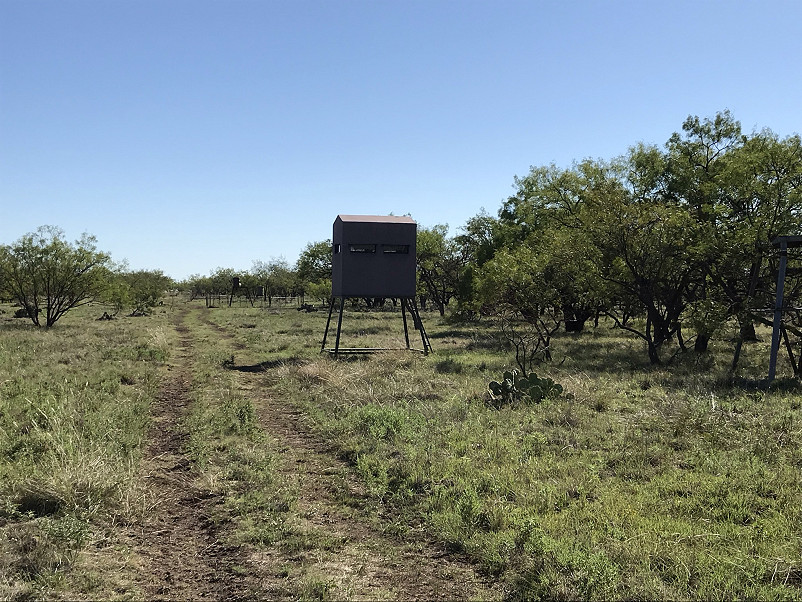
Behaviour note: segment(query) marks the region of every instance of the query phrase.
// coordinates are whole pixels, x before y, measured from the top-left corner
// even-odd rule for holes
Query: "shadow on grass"
[[[455,338],[464,338],[471,339],[477,336],[477,330],[459,329],[447,329],[437,332],[431,333],[428,337],[432,339]]]
[[[272,360],[269,360],[252,365],[227,365],[226,367],[231,370],[247,373],[256,373],[263,372],[275,369],[284,365],[299,365],[307,362],[309,360],[298,357],[291,357]]]
[[[789,377],[778,378],[771,382],[766,378],[756,379],[728,376],[717,382],[720,388],[762,391],[769,391],[785,393],[797,393],[802,391],[802,382],[795,378]]]

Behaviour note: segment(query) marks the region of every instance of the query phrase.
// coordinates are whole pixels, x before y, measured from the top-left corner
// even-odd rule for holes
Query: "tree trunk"
[[[758,341],[758,340],[753,322],[749,321],[741,325],[740,330],[740,335],[742,340],[746,342],[754,342]]]
[[[645,337],[648,348],[648,356],[651,364],[655,365],[661,363],[658,352],[658,345],[660,341],[656,341],[656,337],[654,335],[654,330],[653,315],[651,311],[647,311],[647,315],[645,331]]]
[[[582,332],[588,319],[589,319],[594,315],[593,312],[581,307],[577,308],[568,303],[564,303],[565,332]]]
[[[710,335],[704,334],[698,334],[694,346],[694,351],[702,353],[707,351],[710,339]]]
[[[662,363],[659,356],[657,346],[651,339],[647,340],[649,361],[653,365],[658,365]]]
[[[684,338],[682,334],[682,330],[681,326],[678,326],[676,330],[676,334],[678,343],[680,347],[683,352],[687,351]]]

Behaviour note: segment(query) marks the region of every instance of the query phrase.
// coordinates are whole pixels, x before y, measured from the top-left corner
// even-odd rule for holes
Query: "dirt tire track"
[[[242,550],[225,543],[230,525],[214,522],[213,517],[220,516],[219,507],[224,501],[221,497],[199,489],[195,484],[197,476],[183,450],[188,435],[182,430],[181,422],[191,403],[191,363],[193,342],[189,330],[183,325],[186,309],[175,314],[175,328],[180,338],[179,347],[173,355],[171,369],[165,377],[152,407],[152,421],[148,432],[141,467],[145,481],[155,502],[154,507],[137,529],[128,532],[129,544],[142,567],[136,582],[149,599],[176,600],[214,599],[219,600],[239,600],[253,598],[252,580],[248,575],[248,559]]]
[[[410,530],[405,539],[384,533],[367,518],[370,513],[376,513],[376,502],[367,496],[348,464],[338,459],[331,446],[314,435],[304,423],[302,413],[262,393],[265,389],[258,373],[241,373],[242,387],[252,399],[262,426],[278,441],[283,460],[280,470],[283,478],[296,481],[298,494],[296,510],[299,517],[298,528],[315,532],[322,537],[343,542],[330,551],[314,550],[308,554],[283,549],[279,546],[252,554],[252,564],[266,567],[260,572],[268,574],[283,566],[301,565],[311,576],[322,576],[333,588],[327,594],[333,599],[465,600],[500,599],[498,587],[482,577],[470,563],[449,553],[442,544],[434,543],[419,530]],[[262,588],[269,597],[286,593],[286,581],[277,585],[263,578]],[[378,522],[393,520],[392,512],[379,510]],[[354,507],[345,506],[343,500],[348,500]]]

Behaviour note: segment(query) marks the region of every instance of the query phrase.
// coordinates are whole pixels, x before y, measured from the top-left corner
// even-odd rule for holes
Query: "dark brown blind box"
[[[416,222],[409,217],[401,216],[338,215],[333,224],[333,246],[332,293],[334,297],[358,297],[411,298],[415,296],[416,284]]]

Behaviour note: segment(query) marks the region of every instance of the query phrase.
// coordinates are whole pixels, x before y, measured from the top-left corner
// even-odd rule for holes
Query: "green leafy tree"
[[[502,249],[482,267],[479,279],[479,290],[484,306],[493,308],[493,312],[499,319],[502,332],[515,349],[518,365],[526,373],[530,370],[532,362],[539,358],[551,360],[551,339],[564,319],[560,305],[560,293],[554,286],[547,264],[549,257],[524,244],[513,249]]]
[[[539,253],[531,247],[523,245],[512,249],[501,249],[491,261],[487,262],[481,270],[479,291],[485,305],[493,307],[505,306],[520,313],[526,321],[537,321],[545,311],[559,306],[559,293],[549,281],[545,255]]]
[[[722,306],[727,310],[694,312],[697,336],[696,350],[705,350],[710,337],[722,320],[735,315],[740,323],[742,339],[754,337],[753,321],[764,318],[748,311],[748,307],[767,306],[772,302],[766,293],[772,289],[775,267],[766,260],[774,255],[771,243],[775,236],[798,233],[802,225],[800,218],[800,192],[802,188],[802,148],[798,135],[782,139],[769,130],[743,136],[739,123],[725,110],[709,120],[690,116],[683,125],[683,132],[674,134],[667,145],[671,197],[691,211],[703,233],[707,255],[705,278],[692,301],[695,307],[708,308]],[[712,315],[711,323],[698,319],[700,315]]]
[[[499,220],[489,215],[483,208],[479,214],[471,218],[460,229],[460,233],[454,238],[461,251],[466,262],[476,267],[480,267],[492,258],[497,250],[504,244],[504,238],[501,232],[502,226]]]
[[[457,246],[462,258],[462,267],[459,272],[455,297],[458,305],[452,315],[457,319],[468,320],[474,319],[480,315],[482,308],[482,303],[479,293],[479,271],[482,266],[493,258],[496,252],[502,246],[502,238],[500,234],[501,226],[500,221],[488,214],[483,208],[479,214],[469,219],[464,226],[460,228],[460,233],[454,237],[454,242]]]
[[[331,299],[332,289],[332,282],[330,278],[327,279],[319,280],[305,285],[305,294],[308,298],[319,300],[323,305],[327,305]]]
[[[231,279],[236,278],[238,286],[235,288],[232,287],[232,297],[245,297],[253,307],[260,296],[260,289],[261,285],[258,278],[252,273],[237,273],[239,274]]]
[[[281,297],[294,296],[302,291],[297,273],[289,265],[284,257],[278,257],[266,262],[259,260],[253,262],[251,272],[264,288],[265,296],[271,306],[273,297]]]
[[[739,295],[733,287],[733,279],[742,280],[742,262],[734,257],[732,221],[727,218],[727,189],[733,173],[731,167],[732,157],[743,145],[746,139],[741,130],[741,126],[727,110],[711,118],[687,117],[682,126],[682,132],[673,133],[666,145],[666,152],[663,157],[665,187],[662,193],[667,202],[675,203],[689,211],[696,223],[706,256],[704,271],[692,298],[688,300],[691,305],[688,322],[696,334],[695,350],[705,351],[712,334],[721,326],[713,319],[724,314],[709,310],[725,302],[730,295],[734,303]]]
[[[313,243],[308,243],[300,255],[295,267],[295,273],[298,281],[305,295],[321,301],[325,305],[331,297],[332,291],[332,248],[331,239]]]
[[[253,260],[251,269],[248,271],[254,278],[257,285],[262,287],[264,298],[267,299],[268,295],[268,282],[270,275],[270,268],[268,263],[260,260]]]
[[[561,170],[554,167],[533,168],[527,177],[516,179],[519,191],[504,204],[499,221],[508,224],[507,233],[516,233],[505,245],[505,254],[500,253],[484,267],[493,266],[497,258],[505,259],[504,273],[523,273],[508,289],[504,303],[519,311],[525,319],[530,320],[546,311],[554,313],[553,321],[564,320],[571,330],[580,330],[587,319],[603,307],[619,326],[646,340],[651,362],[660,362],[658,348],[677,331],[679,317],[699,281],[699,228],[687,209],[665,199],[665,158],[659,150],[641,145],[631,149],[628,156],[614,163],[586,160],[569,169]],[[645,316],[645,322],[627,323],[634,309]]]
[[[460,285],[460,278],[465,262],[459,245],[456,240],[447,236],[448,230],[448,225],[436,225],[432,228],[419,228],[417,232],[416,258],[419,281],[426,293],[427,298],[435,304],[441,316],[445,315],[445,310],[450,300],[456,295]]]
[[[189,290],[190,300],[192,300],[206,296],[211,289],[211,282],[208,277],[197,274],[193,274],[185,281],[181,285],[182,288]]]
[[[581,331],[587,319],[598,312],[601,306],[608,302],[609,290],[592,269],[598,254],[588,236],[583,220],[588,202],[600,203],[609,196],[614,197],[622,192],[616,186],[612,186],[607,166],[593,161],[585,161],[569,169],[560,170],[554,166],[533,168],[525,178],[516,178],[517,193],[506,201],[500,212],[498,232],[501,248],[512,249],[524,246],[543,256],[539,260],[549,286],[557,292],[555,304],[564,315],[566,330]]]
[[[776,251],[771,244],[774,237],[802,232],[802,144],[798,135],[782,138],[767,130],[744,136],[739,123],[726,110],[710,118],[689,117],[663,147],[635,144],[624,156],[610,161],[585,160],[565,170],[554,166],[532,167],[526,176],[515,178],[516,192],[503,203],[496,220],[483,213],[471,219],[456,240],[465,266],[460,273],[457,299],[472,298],[494,310],[504,306],[527,321],[549,310],[569,328],[580,329],[589,316],[603,309],[616,323],[646,341],[650,361],[660,363],[660,348],[675,336],[682,351],[686,349],[683,327],[695,335],[694,349],[704,352],[710,339],[729,320],[737,317],[744,332],[766,317],[749,309],[770,305],[776,274]],[[444,233],[435,231],[440,237],[424,231],[421,256],[428,260],[444,256]],[[802,289],[802,279],[791,269],[786,284],[786,305],[798,305]],[[419,273],[428,290],[438,290],[430,284],[425,263],[419,261]]]
[[[110,260],[108,255],[97,250],[95,237],[85,234],[74,243],[69,243],[60,229],[52,226],[41,226],[36,232],[27,234],[14,243],[0,248],[2,277],[9,294],[23,307],[34,324],[50,328],[72,308],[92,302],[100,296],[105,286]]]
[[[214,296],[227,296],[231,295],[233,286],[233,278],[238,277],[238,272],[231,268],[225,268],[219,267],[207,276],[197,275],[193,275],[181,286],[190,290],[190,300],[198,298]]]
[[[602,220],[597,220],[596,242],[603,258],[597,267],[599,277],[614,286],[614,296],[623,302],[621,306],[613,305],[606,311],[620,327],[640,337],[646,342],[649,358],[652,363],[660,363],[659,348],[677,332],[680,318],[694,290],[699,284],[705,257],[698,250],[698,233],[695,228],[696,223],[686,211],[658,203],[645,204],[624,205],[618,213],[610,213]],[[622,318],[621,311],[631,307],[631,300],[635,301],[645,314],[645,322],[628,325]]]
[[[139,270],[125,274],[124,279],[130,288],[132,315],[147,315],[159,304],[167,291],[174,286],[174,281],[159,270]]]
[[[115,314],[125,309],[131,309],[131,316],[141,316],[148,315],[161,301],[166,292],[175,286],[175,282],[159,270],[152,270],[126,271],[119,270],[115,272],[109,271],[106,279],[107,285],[104,290],[102,300],[111,305]]]
[[[219,295],[229,295],[232,291],[233,279],[238,276],[238,272],[232,268],[227,268],[219,267],[211,273],[209,277],[209,293]]]
[[[660,363],[659,348],[676,334],[680,341],[680,317],[689,301],[695,298],[704,280],[704,270],[708,257],[704,230],[690,208],[666,198],[666,170],[663,155],[653,147],[639,145],[632,148],[626,156],[606,166],[599,174],[599,181],[593,185],[582,211],[583,228],[595,248],[598,259],[594,262],[597,276],[609,285],[613,301],[606,311],[620,327],[640,337],[646,342],[649,359],[653,363]],[[635,305],[645,319],[628,325],[623,318]]]
[[[313,243],[308,243],[300,255],[295,267],[295,271],[299,280],[304,284],[321,282],[331,278],[332,272],[332,245],[331,240],[327,240]]]

